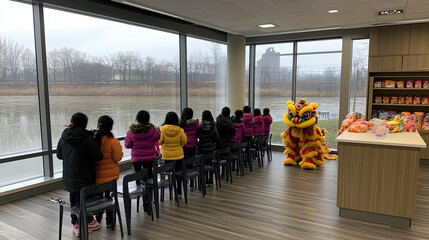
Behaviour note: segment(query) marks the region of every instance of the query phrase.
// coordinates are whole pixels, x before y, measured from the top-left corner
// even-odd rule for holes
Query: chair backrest
[[[200,163],[200,156],[196,156],[196,157],[187,158],[183,159],[182,164],[182,171],[186,171],[187,168],[189,168],[189,166],[193,166],[190,168],[192,168]]]
[[[200,155],[201,159],[201,163],[202,162],[207,164],[207,162],[213,160],[215,155],[215,152],[211,152],[213,153],[204,153]]]
[[[117,196],[117,188],[116,183],[117,185],[117,180],[115,179],[108,182],[103,183],[89,186],[85,187],[80,190],[80,194],[81,202],[87,198],[89,196],[95,195],[103,193],[107,191],[112,191],[110,192]]]
[[[220,160],[221,158],[221,156],[223,156],[227,155],[228,159],[230,158],[230,147],[226,147],[228,148],[224,148],[216,150],[216,154],[217,160]]]
[[[239,146],[240,143],[236,142],[234,143],[230,146],[230,152],[233,153],[237,153]]]
[[[128,183],[131,182],[138,180],[140,180],[140,184],[146,184],[148,176],[147,171],[149,170],[147,169],[142,169],[144,170],[140,171],[124,176],[123,181],[123,194],[125,195],[129,195],[129,190]]]

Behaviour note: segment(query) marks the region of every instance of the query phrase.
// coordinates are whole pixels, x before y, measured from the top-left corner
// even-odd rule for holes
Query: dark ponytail
[[[111,132],[113,125],[114,122],[112,118],[106,115],[102,115],[98,120],[97,131],[95,135],[95,138],[98,145],[101,146],[101,140],[103,136],[114,137],[113,133]]]

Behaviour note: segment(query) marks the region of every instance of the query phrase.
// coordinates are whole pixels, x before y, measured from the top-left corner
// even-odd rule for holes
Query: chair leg
[[[228,166],[227,171],[228,169],[229,167],[229,175],[231,185],[232,183],[232,162],[231,161],[227,162],[229,163]]]
[[[139,212],[139,208],[140,196],[138,196],[137,199],[137,212]],[[143,202],[143,204],[144,204],[144,203]]]
[[[185,178],[184,177],[182,182],[184,195],[185,203],[186,204],[188,203],[187,198],[187,179]]]
[[[59,218],[59,240],[63,239],[62,238],[62,230],[63,214],[63,207],[64,206],[60,205]]]
[[[152,203],[152,192],[150,190],[147,192],[148,196],[147,194],[148,200],[148,211],[152,219],[153,222],[154,220],[153,212]]]
[[[172,185],[173,183],[173,187],[176,203],[177,201],[177,205],[179,208],[179,201],[177,191],[176,185],[176,181],[173,181]],[[171,194],[171,191],[170,192]]]
[[[155,189],[154,187],[154,193],[155,205],[156,215],[158,219],[159,217],[159,200],[158,189]]]
[[[127,230],[127,234],[130,235],[131,235],[131,229],[130,225],[131,219],[131,199],[124,199],[124,207],[126,219]],[[138,203],[138,200],[137,201]],[[138,207],[137,208],[138,210]]]
[[[121,237],[123,238],[124,236],[123,231],[122,220],[121,218],[119,205],[117,201],[117,198],[116,200],[115,207],[115,211],[118,217],[118,219],[120,227]],[[112,225],[112,229],[113,227],[115,225]]]

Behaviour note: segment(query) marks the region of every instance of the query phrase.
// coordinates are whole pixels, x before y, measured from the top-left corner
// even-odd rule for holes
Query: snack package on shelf
[[[427,113],[424,118],[423,117],[421,129],[424,130],[429,130],[429,113]]]
[[[364,121],[362,118],[361,120],[362,114],[358,112],[353,112],[348,114],[347,114],[346,118],[342,121],[341,127],[338,131],[339,134],[349,129],[349,128],[354,122],[359,121]]]
[[[373,108],[371,118],[378,118],[378,111],[374,109]]]
[[[405,104],[412,104],[413,102],[413,97],[414,96],[408,95],[406,96],[405,97]]]
[[[428,87],[429,89],[429,80],[424,80],[423,83],[423,88],[427,89]]]
[[[385,88],[395,88],[396,86],[396,82],[393,80],[385,80]]]
[[[390,96],[383,96],[383,98],[382,103],[385,104],[389,104],[390,102]]]
[[[414,83],[414,88],[422,88],[422,80],[416,80]]]
[[[398,96],[391,96],[390,99],[390,104],[398,104]]]
[[[383,100],[382,96],[377,95],[376,97],[375,95],[375,103],[382,103],[383,101]]]
[[[396,81],[396,87],[399,88],[404,88],[405,87],[404,84],[405,86],[405,81]]]
[[[414,112],[415,117],[416,121],[417,126],[416,124],[416,126],[418,130],[421,129],[423,119],[425,115],[425,113],[423,112]]]
[[[399,96],[398,99],[398,104],[405,104],[405,96]]]
[[[413,99],[413,104],[421,104],[421,97],[419,96],[414,96]]]
[[[417,124],[415,120],[415,116],[410,114],[411,115],[402,115],[404,120],[404,126],[403,131],[406,132],[415,132],[417,129]]]
[[[421,104],[424,105],[429,105],[429,96],[423,96],[421,100]]]
[[[378,80],[374,81],[374,88],[382,88],[382,81]]]
[[[406,80],[406,88],[413,88],[413,84],[414,85],[412,80],[408,80],[407,82]]]

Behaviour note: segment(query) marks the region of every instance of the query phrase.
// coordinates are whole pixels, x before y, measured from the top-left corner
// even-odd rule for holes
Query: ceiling
[[[335,29],[344,29],[385,25],[400,24],[429,21],[429,0],[126,0],[130,3],[177,16],[189,22],[234,34],[240,34],[247,37],[280,34],[292,32],[302,32]],[[403,9],[403,14],[391,16],[379,16],[378,11],[390,9]],[[271,23],[278,26],[274,28],[262,29],[257,25]],[[337,9],[338,13],[327,13],[333,9]],[[113,0],[119,2],[123,0]]]

